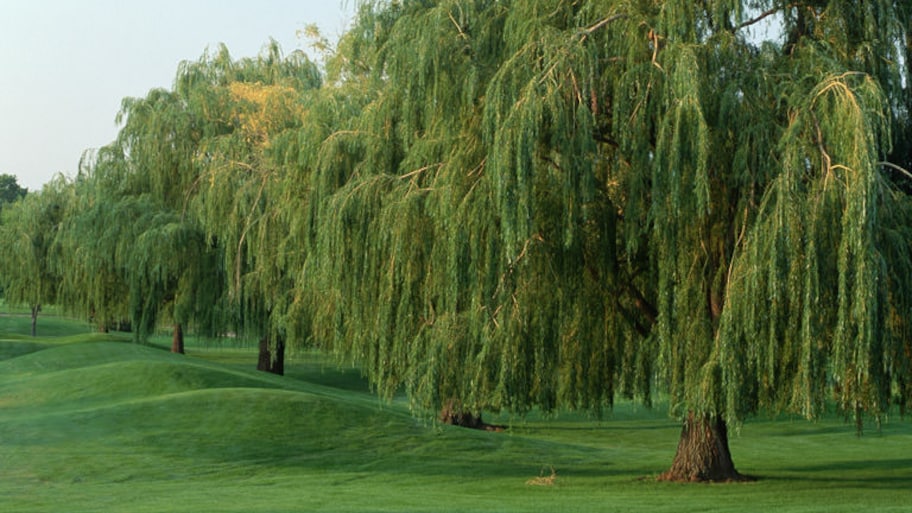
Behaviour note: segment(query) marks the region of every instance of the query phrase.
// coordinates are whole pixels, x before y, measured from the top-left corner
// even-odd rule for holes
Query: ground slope
[[[437,426],[411,416],[400,403],[383,404],[369,394],[356,374],[343,373],[303,355],[291,359],[286,378],[249,370],[255,360],[255,350],[237,352],[212,350],[184,356],[102,335],[83,335],[67,338],[25,339],[0,335],[0,511],[463,511],[819,511],[856,511],[863,506],[879,511],[906,511],[912,501],[912,432],[906,423],[890,423],[882,433],[858,439],[842,422],[756,422],[745,426],[746,436],[733,439],[733,450],[740,469],[765,478],[751,485],[689,486],[655,483],[650,478],[669,464],[678,433],[676,424],[659,413],[624,405],[603,422],[576,416],[518,421],[508,433],[492,433]]]
[[[496,467],[515,463],[517,444],[538,453],[540,442],[439,427],[413,417],[399,405],[383,405],[370,394],[321,385],[314,382],[237,369],[190,356],[173,355],[159,349],[96,335],[36,343],[29,351],[7,351],[17,355],[0,362],[0,437],[4,462],[3,477],[5,496],[24,510],[31,508],[54,510],[62,499],[70,512],[80,501],[70,502],[69,493],[78,498],[87,493],[84,511],[96,510],[95,493],[113,486],[123,493],[109,495],[110,507],[139,511],[148,500],[149,510],[172,509],[188,501],[202,501],[207,511],[230,511],[238,505],[221,497],[239,485],[255,483],[260,486],[291,480],[306,490],[310,480],[330,479],[344,490],[369,477],[394,476],[399,484],[439,478],[444,483],[458,476],[481,479],[480,466]],[[536,464],[525,462],[512,471],[518,483],[535,473]],[[147,493],[151,488],[188,486],[171,498]],[[281,497],[262,496],[263,511],[268,511],[289,494]],[[212,493],[192,493],[203,482]],[[290,494],[306,504],[309,495]],[[137,504],[134,494],[144,496]],[[241,510],[252,510],[249,502]]]

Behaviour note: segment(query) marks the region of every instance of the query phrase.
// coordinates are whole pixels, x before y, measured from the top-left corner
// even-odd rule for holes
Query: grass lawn
[[[658,483],[652,478],[670,465],[680,428],[662,412],[622,403],[602,421],[575,414],[562,414],[553,418],[491,419],[513,425],[506,433],[491,433],[439,426],[411,417],[403,403],[383,404],[370,394],[357,372],[333,366],[318,354],[307,352],[290,355],[285,378],[255,371],[255,347],[220,348],[188,341],[188,356],[171,355],[160,347],[134,345],[124,336],[91,334],[86,326],[48,317],[39,320],[39,332],[47,335],[32,341],[16,316],[0,317],[0,510],[15,512],[173,512],[409,511],[448,512],[619,512],[752,511],[803,512],[912,511],[912,425],[897,418],[856,438],[853,426],[836,417],[814,423],[788,419],[748,421],[730,440],[735,461],[741,471],[761,478],[754,483],[701,485]],[[543,487],[532,484],[538,476],[550,476],[553,467],[557,476]]]

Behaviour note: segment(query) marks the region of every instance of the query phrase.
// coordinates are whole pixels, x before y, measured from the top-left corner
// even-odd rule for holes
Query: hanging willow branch
[[[899,172],[907,177],[907,178],[912,179],[912,172],[909,171],[900,166],[897,165],[890,162],[882,161],[875,163],[879,166],[887,167]]]
[[[235,291],[241,291],[242,258],[241,257],[249,230],[255,222],[253,216],[263,196],[264,190],[269,179],[269,175],[267,174],[261,178],[261,182],[254,200],[251,204],[250,208],[245,218],[244,225],[237,243],[235,273]]]

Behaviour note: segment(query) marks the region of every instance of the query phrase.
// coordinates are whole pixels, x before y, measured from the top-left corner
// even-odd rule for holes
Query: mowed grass
[[[490,433],[440,426],[411,416],[401,401],[386,405],[372,396],[356,371],[336,367],[314,352],[292,354],[285,378],[251,370],[257,357],[253,348],[220,349],[210,344],[190,345],[187,356],[173,355],[159,347],[135,345],[125,336],[92,334],[76,323],[73,336],[27,339],[0,319],[0,511],[247,512],[324,511],[535,512],[828,511],[912,511],[912,427],[898,418],[857,438],[852,426],[835,417],[814,423],[790,419],[749,421],[731,440],[738,469],[761,478],[754,483],[701,485],[658,483],[653,478],[670,464],[680,427],[662,412],[623,403],[601,421],[573,413],[523,419],[492,418],[512,425],[506,433]],[[557,476],[543,487],[530,484],[538,476],[550,476],[553,468]]]

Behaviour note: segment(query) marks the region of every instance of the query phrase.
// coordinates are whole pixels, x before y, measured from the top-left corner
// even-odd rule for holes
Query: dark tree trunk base
[[[269,339],[266,337],[262,337],[259,343],[259,350],[257,370],[273,373],[279,375],[284,375],[284,365],[285,345],[284,340],[278,339],[275,345],[275,354],[273,358],[273,353],[270,349]]]
[[[37,321],[38,315],[41,309],[40,305],[33,305],[31,308],[31,336],[36,338],[37,334]]]
[[[184,345],[184,338],[181,324],[177,322],[174,327],[171,350],[172,353],[185,354]]]
[[[481,414],[476,415],[458,406],[456,401],[448,401],[441,410],[439,417],[440,422],[445,424],[474,429],[499,432],[504,431],[505,427],[486,423],[482,419]]]
[[[284,338],[277,338],[275,345],[275,354],[270,371],[271,372],[278,375],[284,375],[284,367],[285,345]]]
[[[259,348],[257,370],[264,371],[269,371],[271,367],[271,352],[269,348],[268,338],[265,337],[260,339],[259,344]]]
[[[684,422],[676,455],[670,469],[658,477],[659,481],[692,482],[735,482],[752,481],[753,478],[741,474],[736,470],[730,454],[726,423],[720,418],[707,415],[699,416],[690,413]]]

